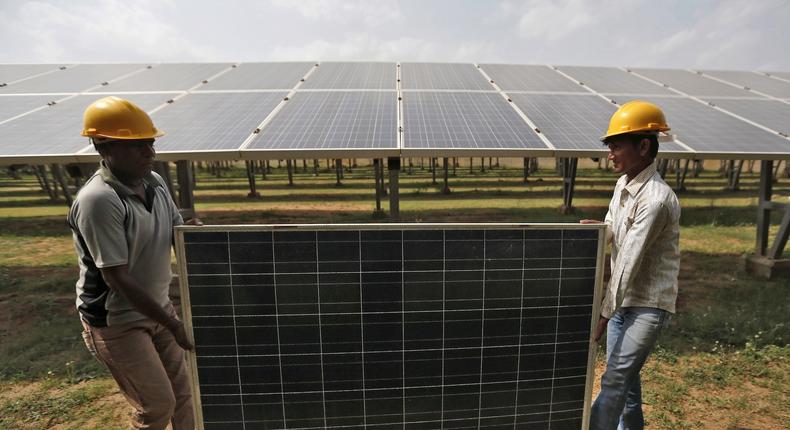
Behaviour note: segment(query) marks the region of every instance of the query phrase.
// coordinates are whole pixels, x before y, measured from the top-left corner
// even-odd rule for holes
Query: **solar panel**
[[[372,92],[348,91],[311,91],[296,93],[246,149],[253,150],[314,149],[397,149],[397,93],[380,91]]]
[[[4,121],[11,118],[29,111],[33,109],[45,106],[55,98],[63,98],[58,96],[38,95],[36,96],[0,96],[0,122]]]
[[[405,90],[417,89],[426,90],[471,90],[494,91],[496,90],[477,69],[473,64],[436,63],[401,63],[401,88]]]
[[[790,104],[768,99],[738,99],[716,98],[711,97],[706,99],[717,106],[750,120],[777,131],[790,134]]]
[[[243,63],[231,71],[223,74],[200,87],[198,91],[209,90],[235,90],[258,89],[291,89],[297,85],[302,78],[314,64],[307,62],[284,62],[282,63]]]
[[[80,64],[61,70],[0,88],[0,94],[41,93],[74,93],[84,91],[90,88],[120,77],[144,67],[140,64]]]
[[[656,81],[693,96],[742,96],[747,97],[754,95],[745,90],[736,88],[704,77],[692,72],[686,70],[664,69],[634,68],[633,71]]]
[[[58,70],[59,65],[51,64],[6,64],[4,65],[0,65],[0,84],[12,82],[21,79],[30,77],[41,73]]]
[[[377,89],[396,90],[396,64],[391,62],[323,62],[306,80],[301,88],[308,89]]]
[[[592,67],[570,66],[558,66],[559,69],[599,93],[645,94],[659,94],[672,95],[673,93],[665,88],[640,78],[617,68],[611,67]]]
[[[546,66],[529,65],[480,64],[480,67],[499,87],[505,91],[530,91],[553,92],[570,92],[587,93],[587,90]]]
[[[232,65],[225,63],[186,63],[184,64],[160,64],[129,77],[94,90],[94,92],[115,92],[138,91],[142,92],[153,91],[181,91],[189,89]]]
[[[790,97],[790,82],[786,82],[771,78],[764,75],[753,72],[741,71],[735,71],[705,70],[703,72],[714,77],[725,80],[732,83],[748,87],[754,90],[779,98],[786,97]]]
[[[80,95],[0,125],[0,154],[7,156],[72,155],[85,148],[89,145],[88,139],[79,135],[83,126],[83,113],[87,106],[100,97],[96,95]],[[130,94],[125,97],[145,110],[150,110],[163,103],[167,100],[168,96],[161,94]]]
[[[790,153],[790,141],[712,108],[706,105],[685,97],[663,97],[654,96],[646,99],[658,105],[663,110],[672,129],[671,133],[676,135],[681,140],[695,151],[712,155],[733,156],[737,158],[741,156],[761,154],[774,155]]]
[[[549,149],[538,136],[499,93],[439,92],[403,92],[403,149],[410,149],[540,149]]]
[[[239,149],[244,141],[249,137],[263,120],[280,102],[287,93],[265,92],[251,92],[249,93],[192,93],[178,100],[153,114],[152,118],[156,125],[167,133],[162,139],[157,149],[160,154],[178,151],[183,152],[233,151]]]
[[[416,225],[273,226],[178,229],[179,256],[186,318],[193,331],[196,347],[193,359],[200,390],[198,407],[206,430],[255,428],[344,429],[383,428],[585,428],[592,383],[594,352],[589,341],[603,252],[600,230],[572,226],[480,225]]]

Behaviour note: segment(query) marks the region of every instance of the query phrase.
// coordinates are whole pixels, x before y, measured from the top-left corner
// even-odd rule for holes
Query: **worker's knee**
[[[173,416],[176,405],[176,399],[172,391],[171,391],[144,399],[143,400],[142,408],[138,412],[136,417],[140,427],[153,430],[160,429],[165,429],[170,422]]]

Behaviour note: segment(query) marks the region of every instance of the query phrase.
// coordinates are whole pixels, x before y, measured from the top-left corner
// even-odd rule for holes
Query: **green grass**
[[[739,192],[724,191],[725,179],[710,169],[697,178],[687,178],[686,191],[680,193],[682,257],[678,311],[643,373],[648,427],[661,429],[734,428],[790,428],[790,403],[788,399],[790,363],[790,283],[786,278],[765,282],[744,274],[742,255],[754,252],[757,205],[757,174],[744,174]],[[29,174],[21,180],[0,179],[0,428],[117,428],[124,425],[127,408],[105,371],[83,348],[74,302],[75,256],[65,217],[67,210],[63,201],[51,201]],[[401,221],[407,222],[576,222],[581,218],[603,218],[617,177],[581,162],[574,203],[578,211],[571,215],[560,215],[557,210],[562,201],[561,181],[548,163],[524,185],[518,159],[512,168],[480,171],[477,158],[474,175],[464,165],[450,181],[451,194],[441,194],[441,174],[437,174],[438,185],[432,184],[430,173],[415,166],[413,174],[400,174]],[[244,165],[223,171],[220,179],[199,170],[195,195],[199,216],[208,224],[264,223],[318,223],[381,222],[371,216],[376,204],[371,169],[363,165],[345,174],[342,186],[335,186],[335,172],[322,170],[317,178],[298,169],[291,187],[283,168],[256,182],[261,199],[248,199]],[[790,181],[782,180],[774,186],[774,200],[785,201],[790,193]],[[388,210],[388,196],[382,197],[382,208]],[[779,220],[775,216],[772,235]]]

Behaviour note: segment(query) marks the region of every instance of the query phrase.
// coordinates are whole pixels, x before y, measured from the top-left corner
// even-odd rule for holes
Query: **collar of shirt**
[[[624,190],[628,192],[632,197],[635,196],[648,180],[657,172],[655,162],[653,162],[646,167],[630,181],[625,185]]]
[[[106,164],[104,160],[100,161],[99,173],[105,182],[116,190],[117,193],[127,196],[132,196],[137,194],[115,177],[110,169]],[[162,186],[155,178],[151,172],[143,178],[145,186]]]

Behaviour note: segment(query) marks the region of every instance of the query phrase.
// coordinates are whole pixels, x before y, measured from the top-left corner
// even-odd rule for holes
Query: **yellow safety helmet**
[[[163,136],[165,133],[156,128],[148,114],[132,102],[115,96],[109,96],[95,101],[86,108],[83,119],[84,125],[81,135],[86,137],[97,138],[97,137],[123,140],[148,139]]]
[[[607,133],[599,139],[605,142],[611,137],[628,133],[649,131],[662,132],[670,130],[665,118],[663,111],[657,106],[651,103],[639,100],[633,100],[624,104],[612,115]]]

